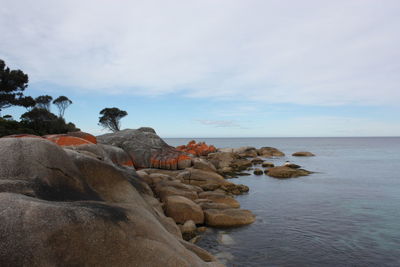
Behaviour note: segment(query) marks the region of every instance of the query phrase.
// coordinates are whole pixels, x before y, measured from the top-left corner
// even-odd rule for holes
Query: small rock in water
[[[263,173],[264,172],[260,169],[259,168],[255,169],[253,173],[256,175],[262,175]]]
[[[263,164],[262,162],[262,167],[267,168],[276,166],[272,163],[270,162],[264,162]]]

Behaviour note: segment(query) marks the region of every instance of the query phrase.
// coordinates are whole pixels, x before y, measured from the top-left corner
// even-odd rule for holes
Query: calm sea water
[[[251,193],[237,197],[243,208],[252,210],[257,216],[256,222],[251,225],[238,228],[209,230],[198,244],[220,257],[229,266],[400,266],[400,138],[380,138],[220,138],[196,139],[220,147],[229,147],[252,146],[256,147],[269,146],[275,147],[286,153],[286,157],[267,160],[279,165],[289,160],[317,173],[304,177],[281,180],[265,176],[243,176],[232,181],[248,185]],[[297,158],[289,156],[295,151],[312,151],[317,157]],[[165,139],[169,144],[174,146],[186,143],[191,139]]]

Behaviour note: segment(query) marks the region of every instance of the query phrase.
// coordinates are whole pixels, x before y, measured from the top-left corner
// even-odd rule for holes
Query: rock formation
[[[65,148],[42,138],[0,138],[0,226],[0,261],[2,266],[220,266],[212,255],[195,245],[183,240],[179,229],[173,220],[165,216],[161,205],[148,185],[138,176],[133,168],[116,164],[121,160],[112,153],[117,152],[99,145],[95,145],[83,144],[87,149],[77,149]]]
[[[191,166],[191,157],[185,153],[178,150],[164,142],[156,133],[152,128],[143,127],[138,129],[128,129],[113,133],[102,135],[97,137],[98,143],[106,144],[119,147],[126,151],[131,158],[135,167],[138,168],[156,168],[172,170],[183,169]]]

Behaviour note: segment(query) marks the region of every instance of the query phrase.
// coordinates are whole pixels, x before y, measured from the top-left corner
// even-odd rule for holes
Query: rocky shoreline
[[[74,265],[93,266],[223,266],[215,257],[195,244],[207,227],[235,227],[253,223],[257,217],[249,210],[240,209],[240,204],[233,196],[249,192],[248,186],[235,184],[226,179],[241,175],[257,166],[255,174],[265,174],[277,178],[290,178],[312,173],[290,164],[275,167],[272,163],[265,162],[263,158],[280,157],[285,154],[275,148],[265,147],[258,149],[251,147],[218,149],[211,145],[194,142],[175,148],[168,145],[150,128],[141,128],[135,130],[129,129],[96,137],[82,132],[41,137],[28,135],[19,135],[0,138],[0,220],[2,227],[0,231],[0,262],[6,266],[67,266]],[[299,156],[313,156],[308,152],[300,152]]]

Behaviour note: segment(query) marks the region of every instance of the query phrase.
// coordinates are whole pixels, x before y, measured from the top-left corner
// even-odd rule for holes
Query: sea
[[[220,148],[231,147],[252,146],[258,148],[265,146],[274,147],[285,153],[285,157],[265,160],[279,166],[288,160],[301,166],[305,169],[316,172],[309,176],[287,179],[277,179],[264,175],[258,176],[252,175],[233,178],[231,182],[248,185],[250,189],[249,193],[235,198],[241,203],[241,208],[251,210],[257,217],[256,222],[247,226],[235,228],[208,229],[197,244],[212,253],[228,266],[400,266],[400,137],[366,137],[358,138],[195,138],[196,141],[202,141]],[[186,144],[192,139],[184,138],[166,138],[166,142],[174,146]],[[316,157],[292,157],[291,154],[298,151],[311,151]]]

